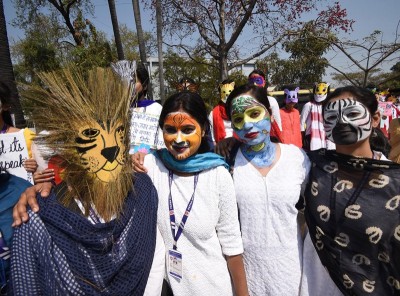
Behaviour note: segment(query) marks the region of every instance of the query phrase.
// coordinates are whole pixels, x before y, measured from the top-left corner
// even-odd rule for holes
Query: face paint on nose
[[[270,140],[269,137],[271,126],[270,115],[266,108],[254,98],[248,95],[244,95],[234,98],[232,101],[232,111],[231,115],[232,121],[232,126],[241,141],[251,146],[257,145],[264,142],[264,143],[268,144]]]
[[[348,145],[356,143],[369,137],[372,130],[372,117],[368,110],[368,108],[358,101],[352,98],[348,98],[344,99],[329,102],[324,108],[324,126],[328,139],[339,145]]]
[[[200,146],[203,133],[202,129],[196,120],[192,116],[187,113],[183,112],[174,112],[168,114],[165,119],[163,129],[163,133],[164,141],[169,152],[178,160],[182,160],[187,158],[195,154],[198,150]]]

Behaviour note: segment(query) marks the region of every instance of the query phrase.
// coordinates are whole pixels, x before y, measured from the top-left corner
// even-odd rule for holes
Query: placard
[[[23,161],[29,158],[28,154],[28,150],[24,135],[24,130],[14,133],[0,134],[0,167],[5,170],[11,174],[22,178],[32,183],[33,183],[32,173],[27,172],[23,165]]]
[[[133,111],[132,116],[130,131],[131,135],[131,146],[138,146],[142,144],[148,146],[152,149],[155,149],[164,147],[164,143],[162,139],[161,131],[158,132],[159,127],[158,124],[159,115],[156,115],[139,112]]]

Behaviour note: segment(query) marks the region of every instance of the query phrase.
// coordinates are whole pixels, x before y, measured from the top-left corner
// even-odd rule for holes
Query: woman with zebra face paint
[[[302,293],[312,295],[400,295],[400,197],[399,192],[400,166],[387,160],[381,153],[373,150],[369,141],[374,129],[379,123],[380,118],[377,101],[372,93],[365,89],[351,86],[336,89],[329,95],[323,106],[324,125],[328,138],[336,143],[336,152],[323,149],[309,153],[312,166],[307,187],[305,191],[305,216],[309,231],[304,243]]]

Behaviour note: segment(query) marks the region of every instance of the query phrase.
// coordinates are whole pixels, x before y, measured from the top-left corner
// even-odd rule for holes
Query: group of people
[[[300,113],[291,114],[296,101],[296,90],[287,90],[286,107],[280,110],[276,99],[267,95],[265,75],[259,69],[250,74],[248,83],[236,87],[231,79],[220,83],[221,102],[209,114],[201,96],[187,85],[168,98],[158,114],[158,126],[154,127],[153,115],[145,117],[134,113],[153,104],[146,96],[148,82],[137,68],[135,76],[128,83],[109,69],[94,69],[86,76],[68,68],[59,73],[41,74],[43,85],[24,88],[22,95],[36,103],[30,113],[38,129],[48,131],[34,139],[45,159],[58,155],[59,184],[50,183],[39,171],[36,185],[27,189],[14,208],[14,235],[11,253],[11,272],[9,289],[16,295],[281,295],[400,295],[400,208],[399,189],[400,165],[390,161],[380,152],[374,150],[369,141],[381,121],[377,100],[369,90],[351,86],[339,88],[310,104],[303,134],[313,148],[317,146],[315,130],[323,131],[325,146],[306,152],[297,145],[285,144],[287,123],[292,117],[300,121]],[[135,125],[155,131],[147,135],[164,138],[148,142],[151,149],[133,141],[131,129]],[[15,188],[8,173],[2,175],[2,188]],[[210,135],[215,148],[222,156],[211,151]],[[20,192],[13,192],[13,204]],[[131,121],[134,116],[144,124]],[[299,143],[302,134],[293,137]]]

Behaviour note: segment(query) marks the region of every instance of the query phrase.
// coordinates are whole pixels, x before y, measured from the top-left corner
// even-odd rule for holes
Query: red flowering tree
[[[339,2],[326,1],[326,9],[320,9],[322,1],[312,0],[190,0],[163,0],[163,17],[164,29],[171,40],[179,41],[168,44],[178,48],[190,57],[198,54],[216,59],[221,80],[227,78],[228,71],[249,61],[260,56],[281,42],[287,37],[295,35],[301,30],[305,22],[310,20],[304,20],[304,14],[313,15],[313,24],[317,31],[351,30],[353,21],[347,19],[346,9],[341,8]]]

